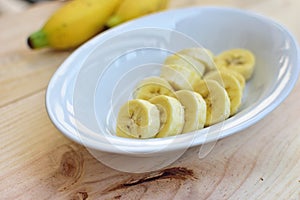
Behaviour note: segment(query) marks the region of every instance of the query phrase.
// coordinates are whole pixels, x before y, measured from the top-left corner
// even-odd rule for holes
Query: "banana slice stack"
[[[204,128],[223,121],[237,113],[242,103],[243,92],[246,82],[252,77],[255,64],[255,57],[252,52],[246,49],[232,49],[225,51],[215,57],[210,50],[202,48],[188,48],[180,51],[166,58],[160,76],[155,76],[146,78],[139,83],[133,93],[134,99],[127,102],[122,106],[118,114],[116,131],[117,136],[129,138],[161,138],[190,132]]]

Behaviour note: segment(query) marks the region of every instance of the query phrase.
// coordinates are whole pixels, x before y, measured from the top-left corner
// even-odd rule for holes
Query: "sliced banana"
[[[193,91],[185,90],[180,90],[176,92],[176,97],[180,102],[184,108],[185,118],[185,122],[182,133],[185,133],[201,129],[203,128],[206,121],[206,103],[200,94]]]
[[[154,76],[146,78],[143,80],[137,85],[135,90],[133,94],[134,98],[148,100],[156,96],[161,95],[174,96],[174,90],[170,84],[169,85],[168,81],[163,78]]]
[[[213,58],[215,58],[214,57],[213,53],[209,50],[204,48],[199,48],[193,47],[195,48],[190,48],[184,49],[178,52],[178,54],[187,55],[192,57],[203,63],[205,66],[206,71],[208,71],[216,69]]]
[[[127,134],[119,128],[117,126],[116,131],[116,136],[121,137],[128,138],[132,138],[133,139],[135,138]]]
[[[246,82],[245,77],[238,72],[233,70],[229,70],[228,68],[227,72],[228,70],[228,73],[232,74],[239,82],[243,90],[245,88]]]
[[[164,64],[167,65],[177,65],[183,67],[185,67],[192,71],[195,71],[201,78],[205,72],[205,65],[201,62],[196,59],[195,58],[188,55],[185,55],[177,53],[173,55],[167,57]]]
[[[227,70],[225,71],[220,70],[216,70],[210,73],[205,76],[205,79],[208,79],[217,81],[220,85],[224,87],[227,93],[230,100],[230,114],[231,116],[235,114],[238,110],[240,107],[242,100],[243,90],[237,78]]]
[[[241,105],[243,92],[246,82],[253,74],[255,62],[255,57],[251,51],[244,49],[233,49],[223,52],[214,58],[212,52],[207,49],[201,48],[186,48],[166,58],[159,77],[155,76],[146,78],[138,83],[133,94],[134,100],[129,101],[121,107],[118,115],[116,131],[116,135],[120,137],[131,138],[151,138],[155,137],[159,138],[172,136],[197,130],[223,121],[237,112]]]
[[[202,79],[196,72],[189,69],[188,68],[177,65],[165,65],[161,68],[161,72],[160,76],[168,81],[175,90],[182,90],[184,89],[189,90],[193,90],[194,85],[199,83]]]
[[[242,75],[243,75],[246,80],[249,80],[252,76],[254,69],[255,62],[255,58],[254,54],[250,51],[245,49],[232,49],[223,52],[214,58],[217,67],[221,69],[223,68],[227,68],[238,72]]]
[[[160,124],[160,114],[158,108],[146,100],[136,99],[135,100],[131,100],[124,104],[121,108],[118,114],[116,131],[118,135],[122,135],[122,133],[134,138],[151,138],[155,136],[159,132]]]
[[[213,80],[203,80],[195,88],[195,91],[199,93],[204,99],[207,107],[206,118],[205,126],[209,126],[225,120],[226,119],[230,116],[230,100],[226,91],[217,81]]]
[[[184,126],[184,111],[183,107],[180,102],[176,99],[175,98],[163,95],[158,96],[154,97],[148,101],[152,103],[157,106],[158,109],[160,114],[160,129],[156,137],[159,138],[181,134]]]

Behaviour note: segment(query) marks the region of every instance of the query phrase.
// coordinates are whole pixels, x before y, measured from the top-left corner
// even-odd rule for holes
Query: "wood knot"
[[[58,147],[49,155],[51,159],[54,170],[55,170],[51,176],[51,185],[56,188],[57,188],[58,191],[63,191],[67,190],[72,186],[78,182],[78,181],[82,176],[84,169],[84,158],[82,152],[82,147],[78,145],[78,146],[74,145],[66,144],[63,145]]]
[[[73,150],[68,151],[63,154],[61,159],[60,166],[59,170],[62,175],[66,177],[72,177],[76,178],[81,175],[83,166],[83,159],[81,155],[72,149]]]
[[[83,168],[84,160],[82,155],[80,149],[76,149],[76,150],[71,146],[68,145],[61,149],[63,153],[62,154],[58,171],[57,170],[57,175],[59,175],[55,177],[60,178],[56,181],[60,180],[62,184],[61,183],[60,191],[64,191],[69,189],[72,185],[76,184],[82,175],[83,173]]]
[[[71,200],[86,200],[88,197],[88,193],[86,192],[79,192],[75,195],[77,196]]]

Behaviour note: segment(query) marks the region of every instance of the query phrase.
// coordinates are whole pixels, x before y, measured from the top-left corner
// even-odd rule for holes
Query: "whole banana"
[[[65,49],[74,48],[80,45],[101,31],[105,26],[106,22],[120,4],[122,0],[73,0],[68,2],[59,9],[50,17],[42,28],[38,31],[31,34],[28,38],[28,44],[32,49],[36,49],[46,47],[51,47],[55,49]]]
[[[168,6],[169,0],[124,0],[118,8],[116,12],[110,18],[107,22],[106,24],[108,27],[112,27],[129,20],[148,14],[165,9]]]

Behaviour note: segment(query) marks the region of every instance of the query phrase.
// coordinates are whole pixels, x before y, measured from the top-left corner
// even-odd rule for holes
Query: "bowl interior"
[[[298,74],[298,56],[297,47],[292,37],[285,29],[273,22],[260,16],[232,9],[218,8],[194,8],[163,13],[140,19],[112,30],[110,36],[108,31],[106,35],[97,37],[90,44],[94,45],[92,50],[81,65],[75,80],[73,95],[73,104],[74,114],[79,135],[87,141],[85,145],[89,146],[91,141],[95,142],[93,148],[101,149],[101,143],[114,144],[115,152],[119,151],[120,146],[129,147],[139,146],[151,149],[161,141],[165,142],[174,139],[170,138],[142,140],[134,140],[115,137],[116,118],[120,106],[132,97],[132,93],[137,83],[146,77],[159,75],[161,66],[165,58],[169,55],[184,48],[195,47],[204,47],[211,50],[215,54],[231,48],[245,48],[251,50],[256,55],[256,65],[253,77],[246,85],[242,106],[239,112],[221,125],[214,125],[219,132],[211,132],[211,140],[234,133],[253,124],[272,110],[287,96],[296,80],[294,73]],[[188,145],[194,145],[209,141],[209,137],[199,140],[194,135]],[[175,141],[171,143],[166,143],[169,149],[181,148]],[[196,132],[198,135],[207,134],[210,127]],[[104,136],[105,140],[99,139],[99,135]],[[186,134],[178,138],[190,137]]]

